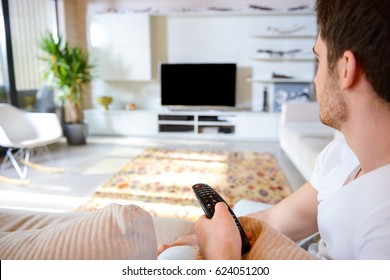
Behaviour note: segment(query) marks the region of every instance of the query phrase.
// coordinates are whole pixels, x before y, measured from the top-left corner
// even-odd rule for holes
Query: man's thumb
[[[214,218],[215,216],[226,215],[226,212],[230,212],[228,210],[228,205],[227,207],[226,203],[222,202],[218,202],[215,206],[215,211]]]

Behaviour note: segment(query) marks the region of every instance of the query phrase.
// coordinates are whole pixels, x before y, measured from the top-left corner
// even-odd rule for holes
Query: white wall
[[[91,101],[93,107],[99,107],[96,103],[96,96],[109,95],[114,97],[114,101],[110,108],[121,109],[125,108],[126,104],[133,102],[141,109],[156,109],[160,108],[160,97],[158,75],[158,63],[169,60],[167,20],[164,16],[153,16],[151,21],[152,37],[152,81],[148,82],[107,82],[97,79],[92,84],[92,97]],[[278,1],[268,0],[254,0],[250,1],[240,0],[231,1],[215,0],[135,0],[84,0],[87,13],[105,12],[109,10],[124,11],[128,11],[134,9],[150,9],[155,13],[159,11],[168,11],[186,9],[199,9],[212,7],[248,8],[249,4],[280,8],[285,8],[303,5],[314,5],[315,0],[282,0]],[[251,105],[251,85],[248,83],[239,82],[238,86],[237,103],[241,106]],[[241,81],[251,73],[244,69],[239,73]],[[230,29],[225,31],[229,33]]]

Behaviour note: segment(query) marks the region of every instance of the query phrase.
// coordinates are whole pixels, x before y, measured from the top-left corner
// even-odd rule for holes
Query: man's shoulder
[[[345,163],[351,163],[352,161],[355,166],[360,163],[359,162],[355,154],[352,150],[348,145],[344,137],[345,136],[339,136],[327,145],[320,154],[318,158],[321,164],[326,165],[330,164],[332,166],[337,165],[341,165]]]
[[[318,191],[328,189],[336,189],[342,186],[348,176],[359,164],[359,162],[356,156],[347,144],[344,137],[338,137],[325,147],[318,157],[314,169],[310,182],[314,188],[318,190]]]

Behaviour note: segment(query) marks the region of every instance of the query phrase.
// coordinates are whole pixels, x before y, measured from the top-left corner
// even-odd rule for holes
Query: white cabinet
[[[97,64],[98,78],[107,81],[151,80],[152,76],[151,51],[150,18],[150,14],[124,13],[103,13],[99,14],[92,14],[88,15],[88,41],[91,54]]]
[[[152,136],[157,134],[157,115],[154,111],[133,110],[135,111],[115,110],[109,110],[105,111],[101,110],[85,110],[84,113],[88,128],[88,133],[92,135],[111,135],[134,136]]]
[[[169,32],[167,37],[168,55],[169,62],[212,62],[227,63],[234,62],[240,65],[248,65],[249,59],[246,51],[249,34],[249,28],[254,17],[249,15],[244,16],[239,14],[206,14],[202,13],[189,15],[185,13],[182,14],[167,16],[167,27]]]

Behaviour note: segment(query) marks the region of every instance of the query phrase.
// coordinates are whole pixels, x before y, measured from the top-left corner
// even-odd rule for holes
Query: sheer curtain
[[[55,13],[53,6],[54,0],[11,0],[9,4],[10,21],[13,55],[16,87],[17,91],[24,91],[35,90],[41,87],[45,83],[42,77],[42,62],[39,58],[40,54],[38,43],[41,36],[47,32],[52,32],[56,30]]]

